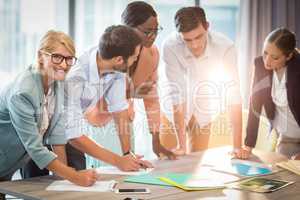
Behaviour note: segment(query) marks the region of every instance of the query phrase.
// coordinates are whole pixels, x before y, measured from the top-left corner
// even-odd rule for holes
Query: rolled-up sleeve
[[[224,59],[223,57],[224,62],[224,66],[228,76],[228,80],[226,84],[226,99],[227,105],[230,105],[241,104],[240,85],[238,69],[237,64],[237,56],[236,49],[234,46],[230,46],[232,47],[228,48],[224,55]]]
[[[32,103],[33,101],[30,96],[30,94],[23,93],[14,95],[10,98],[9,105],[9,111],[11,120],[14,127],[24,147],[29,155],[41,170],[46,167],[56,158],[55,154],[47,149],[43,144],[43,137],[39,133],[38,127],[35,118],[36,113]]]
[[[68,78],[65,85],[65,94],[64,92],[65,97],[64,104],[65,104],[64,109],[66,119],[66,137],[68,140],[82,136],[86,131],[86,125],[85,127],[86,120],[85,120],[81,104],[81,97],[84,89],[84,85],[85,83],[84,79],[78,76],[74,76]]]
[[[108,105],[108,111],[111,112],[119,112],[128,109],[128,102],[126,96],[126,79],[125,75],[118,74],[111,80],[112,82],[105,92],[105,99]]]
[[[171,97],[173,105],[177,105],[182,103],[186,101],[186,83],[182,67],[178,59],[178,57],[171,46],[165,44],[163,45],[162,60],[162,64],[161,64],[163,71],[164,77],[166,81],[162,80],[160,84],[160,90],[163,90],[164,98],[168,99]]]

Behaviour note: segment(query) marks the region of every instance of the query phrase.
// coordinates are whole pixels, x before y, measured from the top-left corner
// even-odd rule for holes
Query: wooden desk
[[[287,200],[292,199],[300,199],[300,177],[292,173],[285,170],[276,173],[268,176],[268,177],[282,179],[296,182],[296,183],[278,191],[272,193],[264,194],[230,189],[207,191],[186,192],[173,187],[167,187],[129,183],[123,183],[124,176],[101,175],[103,180],[108,180],[113,179],[119,181],[118,188],[126,187],[135,188],[150,188],[152,194],[142,195],[130,195],[130,197],[134,197],[142,199],[166,199],[168,200],[187,199],[242,199],[249,200],[254,199],[256,200],[283,199]],[[104,200],[117,199],[123,199],[129,196],[125,195],[118,195],[111,192],[98,193],[96,192],[60,192],[46,191],[45,189],[56,177],[51,176],[49,177],[41,177],[24,180],[5,182],[0,182],[0,192],[12,195],[19,198],[28,199],[71,200],[83,199],[86,200],[100,199]],[[230,163],[230,158],[228,154],[230,147],[222,147],[196,153],[183,157],[176,161],[163,160],[159,161],[154,161],[155,169],[152,173],[173,172],[189,172],[202,173],[208,166],[217,165],[226,165]],[[286,160],[286,158],[275,153],[269,153],[257,151],[253,151],[256,156],[250,160],[258,161],[259,160],[265,163],[272,164],[279,161]],[[226,176],[223,172],[219,177]],[[234,177],[231,175],[229,176],[238,179],[241,177]]]

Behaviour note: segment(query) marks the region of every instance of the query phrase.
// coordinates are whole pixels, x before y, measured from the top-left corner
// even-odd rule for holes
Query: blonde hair
[[[73,56],[75,56],[76,52],[74,43],[71,37],[65,33],[60,31],[50,30],[43,36],[43,37],[40,42],[38,49],[38,52],[42,50],[51,53],[56,49],[59,44],[64,46],[72,55]]]

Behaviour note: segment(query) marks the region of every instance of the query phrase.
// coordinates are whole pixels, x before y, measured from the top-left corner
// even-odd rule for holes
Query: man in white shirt
[[[177,31],[168,37],[164,42],[162,49],[162,64],[160,67],[160,101],[164,116],[162,117],[162,136],[166,138],[169,132],[170,122],[174,121],[175,129],[170,131],[177,133],[178,142],[177,147],[174,152],[179,155],[185,154],[192,151],[199,151],[207,148],[210,134],[210,125],[215,116],[229,106],[234,138],[233,143],[235,152],[240,153],[241,146],[242,124],[242,115],[238,73],[235,48],[233,42],[220,33],[209,31],[209,24],[206,20],[205,11],[199,7],[186,7],[177,11],[175,18],[175,23]],[[162,141],[165,145],[170,147],[169,138]]]
[[[140,160],[141,157],[133,155],[130,151],[130,136],[127,111],[128,105],[126,97],[126,78],[125,73],[132,64],[138,57],[141,47],[141,41],[138,35],[133,29],[126,26],[118,25],[120,26],[112,26],[107,28],[101,38],[98,46],[90,49],[80,57],[77,63],[69,72],[66,79],[65,99],[66,127],[66,136],[71,146],[67,147],[68,163],[77,169],[85,168],[85,162],[84,155],[75,151],[73,147],[82,152],[115,166],[122,170],[128,171],[137,170],[141,167],[153,167],[150,163],[146,161]],[[117,126],[121,143],[122,151],[127,155],[121,156],[104,149],[87,136],[85,134],[87,133],[86,126],[87,121],[84,114],[89,108],[94,107],[101,98],[105,99],[108,105],[96,105],[104,107],[98,110],[106,110],[105,106],[112,114]]]

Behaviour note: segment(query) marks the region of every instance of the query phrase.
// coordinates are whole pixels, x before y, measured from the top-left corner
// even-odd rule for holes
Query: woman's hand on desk
[[[186,149],[182,148],[176,148],[171,151],[177,156],[181,156],[186,155]]]
[[[78,185],[87,187],[90,186],[91,186],[97,181],[98,177],[98,176],[95,170],[93,169],[89,169],[91,170],[86,170],[76,171],[76,173],[74,177],[71,181]]]
[[[160,142],[159,133],[152,133],[152,145],[153,151],[157,156],[159,158],[166,156],[169,160],[176,160],[177,158],[175,154],[171,151],[167,150]]]
[[[87,187],[93,185],[96,181],[98,177],[98,176],[95,170],[92,169],[88,170],[84,170],[76,171],[75,169],[64,164],[59,160],[57,159],[52,160],[47,166],[47,169],[51,171],[55,174],[63,178],[68,180],[73,183],[77,185],[83,186]]]
[[[290,158],[292,159],[295,160],[300,160],[300,153],[298,153],[294,155]]]
[[[240,148],[236,148],[232,151],[231,155],[232,154],[234,158],[243,159],[248,159],[250,156],[252,152],[252,148],[247,146],[245,146]]]
[[[158,158],[161,158],[165,156],[170,160],[176,160],[177,158],[175,154],[176,153],[172,153],[174,152],[168,150],[160,144],[157,144],[157,146],[153,146],[153,150],[155,154],[156,154]]]

